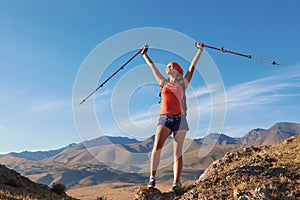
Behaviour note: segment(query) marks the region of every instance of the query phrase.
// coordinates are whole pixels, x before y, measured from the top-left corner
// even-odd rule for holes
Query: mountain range
[[[125,137],[114,137],[104,136],[77,144],[71,144],[65,147],[55,150],[47,151],[12,153],[0,155],[0,163],[22,174],[39,183],[50,185],[56,182],[64,183],[70,188],[75,188],[100,184],[106,181],[117,181],[135,183],[141,183],[147,180],[149,168],[149,157],[153,146],[154,136],[152,136],[143,141],[132,139]],[[263,146],[277,144],[292,136],[300,134],[300,124],[294,123],[280,122],[268,129],[256,129],[252,130],[240,138],[231,137],[222,133],[211,133],[203,138],[195,139],[186,139],[186,147],[184,157],[184,170],[182,176],[182,180],[194,180],[214,161],[221,158],[227,152],[232,152],[247,146]],[[166,142],[161,158],[161,168],[157,176],[163,180],[169,180],[172,176],[172,138],[170,137]]]
[[[281,122],[276,124],[267,130],[259,128],[252,130],[242,137],[241,138],[228,136],[222,133],[212,133],[208,135],[203,138],[193,140],[197,143],[207,145],[212,144],[239,144],[257,146],[263,146],[275,144],[279,143],[285,139],[295,135],[299,134],[300,130],[299,124],[295,123]],[[44,151],[34,151],[36,152],[26,151],[18,153],[13,152],[5,155],[9,155],[13,157],[22,158],[29,160],[36,161],[44,160],[48,158],[52,158],[56,157],[60,154],[64,154],[66,151],[75,150],[79,150],[108,145],[120,145],[130,152],[135,153],[144,153],[151,151],[152,147],[152,144],[154,140],[154,135],[144,141],[139,141],[135,139],[131,139],[127,137],[121,137],[103,136],[98,138],[87,141],[77,144],[73,143],[68,145],[65,147],[56,150]]]

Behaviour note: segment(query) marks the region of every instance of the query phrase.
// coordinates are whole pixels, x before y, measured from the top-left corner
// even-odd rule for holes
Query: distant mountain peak
[[[74,143],[70,144],[65,147],[59,149],[46,151],[25,151],[18,153],[13,152],[8,154],[14,157],[20,158],[24,158],[28,160],[35,161],[37,161],[49,158],[50,157],[54,156],[67,149],[68,149],[72,148],[77,144]]]
[[[275,129],[280,130],[284,130],[288,131],[297,132],[299,133],[300,129],[300,124],[289,122],[279,122],[277,123],[270,128],[269,130],[275,130],[273,129],[277,130]]]
[[[290,137],[300,134],[300,124],[293,123],[289,122],[281,122],[277,123],[267,130],[258,128],[256,129],[251,130],[251,131],[241,138],[242,143],[248,145],[261,146],[272,145],[277,144]]]
[[[198,140],[196,140],[202,144],[210,145],[219,144],[241,144],[241,142],[239,138],[234,138],[227,135],[223,133],[211,133],[209,134],[203,138]]]
[[[115,144],[113,145],[119,144],[123,145],[132,144],[139,142],[138,140],[129,138],[128,137],[114,136],[101,136],[99,137],[91,140],[83,141],[83,142],[78,144],[76,148],[79,149],[91,148],[92,147],[108,145]]]

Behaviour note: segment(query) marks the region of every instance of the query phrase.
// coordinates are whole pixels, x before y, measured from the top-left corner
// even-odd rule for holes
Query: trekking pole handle
[[[145,44],[141,47],[140,52],[143,56],[146,52],[147,53],[149,47],[148,44]]]
[[[204,43],[200,42],[195,42],[195,44],[196,48],[201,49],[199,48],[203,49],[205,47]]]

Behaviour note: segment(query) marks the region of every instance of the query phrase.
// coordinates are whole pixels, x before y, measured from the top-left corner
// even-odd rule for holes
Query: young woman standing
[[[172,191],[178,189],[183,165],[183,160],[182,155],[183,145],[187,131],[189,130],[185,111],[183,99],[185,91],[193,75],[194,70],[203,50],[203,45],[197,41],[196,46],[198,49],[194,58],[191,63],[185,76],[183,76],[183,70],[178,63],[174,62],[169,63],[166,68],[166,73],[169,77],[167,80],[159,71],[147,54],[148,46],[144,45],[142,48],[141,54],[153,72],[155,78],[162,88],[161,93],[162,98],[161,103],[160,116],[158,122],[154,143],[151,156],[150,177],[148,187],[155,187],[155,177],[157,169],[159,165],[161,151],[165,142],[169,135],[173,133],[173,140],[174,158],[173,171],[174,179],[172,187]]]

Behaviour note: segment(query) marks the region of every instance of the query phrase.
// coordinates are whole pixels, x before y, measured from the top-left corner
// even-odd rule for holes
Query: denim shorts
[[[159,126],[161,125],[170,129],[172,131],[170,132],[181,130],[186,130],[188,131],[189,129],[187,121],[186,116],[185,114],[182,114],[181,117],[172,117],[164,115],[160,115],[157,126],[158,125]]]

